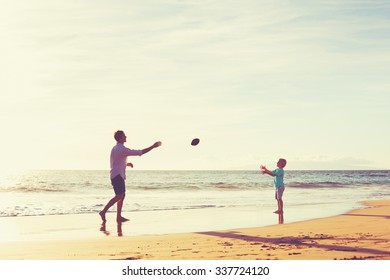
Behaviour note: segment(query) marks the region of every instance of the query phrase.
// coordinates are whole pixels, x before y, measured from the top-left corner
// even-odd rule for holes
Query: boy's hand
[[[159,142],[155,142],[153,146],[155,148],[156,148],[162,145],[161,141],[157,141]]]
[[[127,166],[131,167],[132,168],[133,168],[133,164],[131,163],[127,163]]]
[[[260,169],[264,171],[265,169],[266,171],[266,168],[263,164],[262,166],[261,164]]]

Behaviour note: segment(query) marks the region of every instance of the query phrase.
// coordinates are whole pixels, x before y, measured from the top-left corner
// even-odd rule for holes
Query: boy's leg
[[[283,212],[283,202],[282,198],[284,191],[284,186],[282,186],[277,189],[276,188],[275,197],[277,201],[278,210],[273,213],[279,214],[282,214]]]
[[[272,213],[276,213],[277,215],[279,207],[278,204],[279,206],[278,201],[278,192],[276,188],[275,193],[275,199],[277,202],[277,206],[278,206],[277,210]]]
[[[278,211],[281,215],[283,212],[283,201],[284,200],[280,199],[278,201]]]

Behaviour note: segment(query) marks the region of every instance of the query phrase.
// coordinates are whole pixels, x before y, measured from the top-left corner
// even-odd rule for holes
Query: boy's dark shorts
[[[111,183],[114,189],[115,194],[118,195],[125,193],[126,189],[125,188],[125,182],[123,178],[119,175],[117,175],[117,176],[112,179],[111,178]]]

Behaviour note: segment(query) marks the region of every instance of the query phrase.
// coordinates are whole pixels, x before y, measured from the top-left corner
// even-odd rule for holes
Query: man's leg
[[[125,198],[125,193],[123,193],[121,199],[118,200],[117,207],[117,222],[124,222],[129,220],[121,216],[122,210],[123,202]]]
[[[107,222],[106,221],[105,215],[109,208],[110,208],[117,202],[122,198],[122,193],[121,195],[117,195],[110,200],[107,204],[102,211],[99,212],[99,214],[101,217],[103,221],[103,222]]]

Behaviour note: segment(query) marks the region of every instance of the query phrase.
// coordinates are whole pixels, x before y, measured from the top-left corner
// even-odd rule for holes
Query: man
[[[127,166],[133,167],[132,163],[127,163],[127,156],[140,156],[148,152],[157,147],[161,146],[161,141],[155,143],[151,146],[142,150],[133,150],[123,146],[126,141],[127,137],[122,130],[119,130],[114,133],[114,137],[117,142],[117,144],[112,148],[110,158],[110,173],[111,183],[114,189],[115,195],[99,213],[104,223],[106,219],[105,215],[110,207],[117,203],[117,222],[119,223],[124,222],[129,220],[121,216],[123,203],[125,196],[126,189],[125,184],[126,175],[125,174]]]

